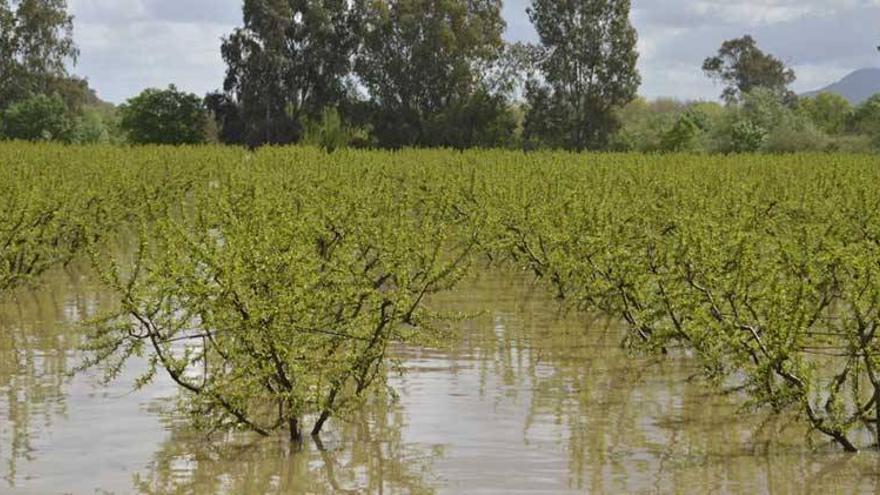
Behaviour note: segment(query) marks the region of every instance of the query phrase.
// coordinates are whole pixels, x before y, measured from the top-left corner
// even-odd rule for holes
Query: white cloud
[[[81,53],[75,72],[88,78],[92,87],[96,89],[100,97],[113,102],[119,103],[148,87],[164,87],[172,83],[185,90],[201,94],[221,86],[224,72],[220,51],[221,38],[229,33],[240,21],[240,0],[96,0],[72,0],[69,5],[71,13],[75,16],[75,37]]]
[[[643,77],[642,93],[648,96],[668,95],[683,98],[714,98],[721,91],[704,78],[700,69],[703,59],[715,52],[724,40],[752,33],[761,47],[793,67],[799,75],[793,89],[800,92],[821,87],[858,68],[880,65],[880,60],[874,48],[880,40],[880,0],[768,0],[730,1],[656,0],[633,9],[633,21],[640,34],[641,66]]]
[[[77,23],[107,24],[114,23],[128,22],[143,18],[146,14],[146,8],[141,0],[115,0],[111,2],[96,0],[70,0],[68,3],[69,9],[74,15]]]
[[[722,41],[748,33],[753,34],[761,46],[793,66],[800,75],[794,89],[801,91],[818,88],[860,67],[880,65],[880,58],[874,48],[880,41],[880,0],[634,0],[632,19],[639,32],[640,67],[643,77],[642,94],[650,97],[713,98],[720,92],[700,71],[702,60],[716,51]],[[150,86],[164,86],[173,82],[183,89],[201,94],[221,86],[224,70],[219,48],[220,39],[241,23],[241,0],[69,0],[70,11],[75,15],[75,36],[81,50],[80,62],[74,71],[88,78],[101,97],[118,103]],[[536,36],[525,11],[530,0],[506,0],[503,13],[508,23],[508,40],[534,40]]]

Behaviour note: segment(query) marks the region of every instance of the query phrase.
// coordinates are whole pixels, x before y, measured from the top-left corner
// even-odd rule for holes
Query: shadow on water
[[[625,493],[762,492],[789,493],[872,492],[880,488],[880,457],[870,451],[856,456],[842,454],[823,443],[810,448],[802,430],[779,420],[766,424],[738,408],[738,397],[720,395],[691,378],[696,371],[685,357],[654,360],[629,355],[620,348],[621,328],[607,320],[580,315],[560,316],[555,302],[524,275],[487,271],[431,303],[437,309],[480,314],[455,326],[444,349],[395,349],[410,372],[391,380],[400,401],[373,400],[344,421],[335,422],[319,444],[310,440],[298,449],[282,438],[260,439],[243,434],[216,435],[209,441],[168,413],[176,389],[162,379],[139,392],[130,392],[139,367],[134,361],[120,379],[106,388],[97,384],[94,373],[68,378],[67,372],[80,361],[75,350],[81,338],[75,323],[112,303],[111,298],[75,269],[52,273],[43,289],[18,292],[0,305],[0,493],[147,493]]]

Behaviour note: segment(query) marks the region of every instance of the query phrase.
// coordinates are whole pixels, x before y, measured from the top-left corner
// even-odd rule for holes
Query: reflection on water
[[[65,414],[67,398],[63,391],[67,381],[67,371],[72,358],[70,351],[77,339],[65,329],[63,322],[75,321],[93,308],[96,298],[81,287],[79,276],[72,273],[56,275],[60,282],[48,290],[36,292],[21,291],[14,296],[0,301],[0,406],[0,457],[5,463],[4,479],[10,482],[15,478],[19,459],[33,460],[35,451],[33,431],[38,428],[50,430],[56,418]],[[52,290],[64,287],[70,291]]]
[[[311,441],[296,450],[283,437],[264,439],[242,434],[211,437],[192,432],[167,412],[175,389],[163,380],[133,394],[129,389],[139,370],[136,363],[111,387],[100,386],[92,373],[67,379],[67,371],[76,363],[77,321],[108,305],[111,300],[75,269],[53,273],[44,289],[20,292],[0,303],[0,493],[433,493],[686,493],[701,492],[854,493],[880,490],[880,456],[870,452],[854,456],[842,454],[822,443],[810,449],[801,430],[779,421],[764,425],[735,408],[737,398],[708,393],[705,386],[688,380],[695,372],[686,359],[671,358],[658,362],[626,355],[619,347],[620,329],[606,320],[577,315],[561,318],[547,293],[519,275],[487,272],[433,303],[439,308],[482,315],[459,325],[446,350],[398,349],[410,372],[391,381],[401,398],[394,406],[376,399],[345,422],[335,422],[319,444]]]
[[[405,443],[401,436],[402,414],[377,403],[321,439],[318,443],[311,441],[296,448],[282,435],[269,439],[231,435],[206,442],[204,435],[188,431],[184,426],[172,427],[169,435],[144,469],[133,478],[136,492],[145,494],[222,493],[243,494],[334,493],[405,493],[420,494],[435,493],[430,484],[436,481],[429,473],[433,460],[442,455],[442,448],[425,449]]]

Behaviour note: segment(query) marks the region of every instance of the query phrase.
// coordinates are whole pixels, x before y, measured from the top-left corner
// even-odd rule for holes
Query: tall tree
[[[66,64],[71,61],[75,62],[79,53],[73,41],[73,17],[68,14],[66,0],[0,0],[0,111],[14,102],[35,94],[47,93],[54,81],[67,78]]]
[[[530,107],[525,126],[526,138],[578,150],[604,148],[618,124],[613,110],[633,100],[641,80],[637,67],[638,53],[636,49],[637,34],[629,19],[631,2],[627,0],[533,0],[527,14],[538,32],[543,51],[538,64],[542,77],[528,85],[526,95]]]
[[[503,47],[502,34],[506,25],[501,16],[501,0],[376,0],[371,2],[366,15],[363,45],[356,62],[357,74],[369,92],[374,110],[373,131],[380,145],[389,147],[438,145],[462,147],[489,143],[501,137],[492,128],[503,132],[504,125],[497,129],[498,119],[504,120],[507,103],[483,83],[479,68],[498,57]]]
[[[775,92],[782,98],[790,102],[796,99],[795,94],[788,89],[788,85],[796,80],[795,72],[774,56],[761,51],[752,35],[745,35],[743,37],[723,42],[717,54],[705,60],[702,67],[707,76],[725,85],[721,97],[728,102],[736,102],[745,94],[757,88],[764,88]]]
[[[346,93],[346,78],[350,71],[351,60],[359,38],[361,0],[245,0],[243,8],[244,26],[235,30],[222,44],[222,55],[228,67],[223,89],[240,105],[241,117],[245,125],[244,139],[249,145],[296,142],[301,136],[303,119],[319,117],[325,107],[338,105]]]

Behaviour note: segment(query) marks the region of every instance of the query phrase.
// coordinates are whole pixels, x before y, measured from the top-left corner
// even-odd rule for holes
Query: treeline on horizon
[[[243,0],[243,25],[224,38],[220,49],[228,70],[221,89],[201,97],[169,87],[148,89],[117,107],[99,100],[85,80],[70,75],[67,69],[80,55],[72,37],[74,21],[64,0],[0,0],[0,138],[36,141],[49,140],[77,143],[187,144],[212,142],[253,147],[269,144],[311,144],[331,150],[342,147],[391,148],[414,147],[544,149],[710,153],[828,151],[870,152],[880,150],[880,94],[855,107],[842,97],[827,92],[810,99],[796,96],[789,88],[796,73],[773,55],[763,52],[751,35],[726,41],[702,64],[704,74],[723,85],[722,103],[639,98],[637,33],[630,22],[630,0],[532,0],[527,12],[540,40],[537,44],[505,43],[501,0]]]

